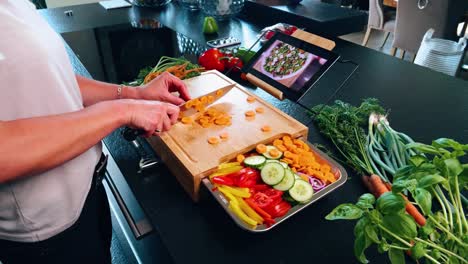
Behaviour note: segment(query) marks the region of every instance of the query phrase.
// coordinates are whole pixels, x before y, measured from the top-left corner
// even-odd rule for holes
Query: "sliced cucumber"
[[[256,155],[258,156],[251,156],[244,159],[244,164],[247,166],[255,168],[259,168],[263,166],[265,164],[266,160],[267,159],[263,156]]]
[[[282,157],[283,153],[274,146],[270,145],[269,144],[266,148],[266,150],[263,154],[266,158],[274,160],[276,160]],[[281,154],[276,157],[272,157],[269,153],[269,152],[274,149],[276,150]]]
[[[296,179],[293,186],[289,191],[289,195],[295,200],[300,203],[304,203],[309,201],[312,197],[314,192],[312,187],[311,184],[301,179]]]
[[[285,169],[285,175],[282,181],[279,183],[273,186],[273,188],[282,191],[286,191],[292,188],[295,182],[295,179],[294,174],[291,170],[287,169]]]
[[[283,179],[285,175],[285,170],[279,163],[273,162],[269,162],[271,163],[266,163],[261,170],[261,177],[264,182],[269,185],[275,185],[281,182]]]
[[[286,163],[278,160],[272,159],[268,159],[267,158],[266,163],[273,162],[275,162],[280,164],[285,168],[289,168],[289,165]]]

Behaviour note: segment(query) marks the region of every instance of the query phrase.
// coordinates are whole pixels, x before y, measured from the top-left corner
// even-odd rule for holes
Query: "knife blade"
[[[231,84],[215,90],[211,92],[190,100],[186,102],[179,106],[181,112],[184,112],[184,115],[187,116],[197,111],[194,106],[197,102],[201,102],[205,105],[203,106],[206,107],[212,104],[218,100],[226,94],[234,87],[237,85],[235,84]]]
[[[179,106],[181,112],[184,112],[184,116],[188,116],[198,111],[193,107],[192,107],[195,102],[201,102],[205,96],[206,100],[205,107],[212,104],[218,100],[230,91],[237,84],[231,84],[215,90],[211,92],[190,100],[184,103]],[[144,134],[145,132],[144,130],[136,129],[128,127],[125,127],[121,133],[124,138],[128,141],[133,141],[139,136]]]

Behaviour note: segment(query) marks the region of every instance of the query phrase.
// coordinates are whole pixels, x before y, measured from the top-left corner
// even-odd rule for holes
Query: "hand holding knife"
[[[224,95],[228,93],[232,88],[236,86],[236,84],[231,84],[226,86],[209,93],[198,97],[191,100],[197,100],[203,97],[213,96],[214,100],[208,103],[207,105],[213,104],[215,102]],[[128,141],[132,141],[135,140],[138,136],[143,135],[146,133],[144,130],[131,128],[126,126],[122,132],[122,136]],[[188,108],[187,105],[188,101],[179,106],[181,112],[184,112],[184,115],[187,116],[194,114],[196,110],[192,108]],[[161,131],[156,130],[155,133],[160,133]]]

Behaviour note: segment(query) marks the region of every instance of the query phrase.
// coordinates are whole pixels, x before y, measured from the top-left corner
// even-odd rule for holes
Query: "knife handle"
[[[125,127],[121,133],[124,139],[125,139],[128,141],[133,141],[139,136],[144,134],[145,132],[144,130],[129,128],[131,127]]]

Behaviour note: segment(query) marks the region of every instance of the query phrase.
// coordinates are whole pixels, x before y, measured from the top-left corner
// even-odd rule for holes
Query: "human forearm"
[[[127,123],[126,105],[119,101],[96,104],[80,111],[58,115],[15,120],[13,121],[0,122],[0,135],[3,139],[0,143],[0,167],[2,171],[0,175],[0,183],[23,176],[42,172],[57,166],[79,155],[97,143],[115,129]]]
[[[118,97],[118,86],[120,85],[115,84],[107,83],[94,80],[83,77],[79,75],[75,75],[83,98],[83,102],[84,106],[89,106],[94,104],[98,102],[110,100],[121,99],[140,99],[139,91],[135,87],[123,86],[122,89],[121,98]]]

